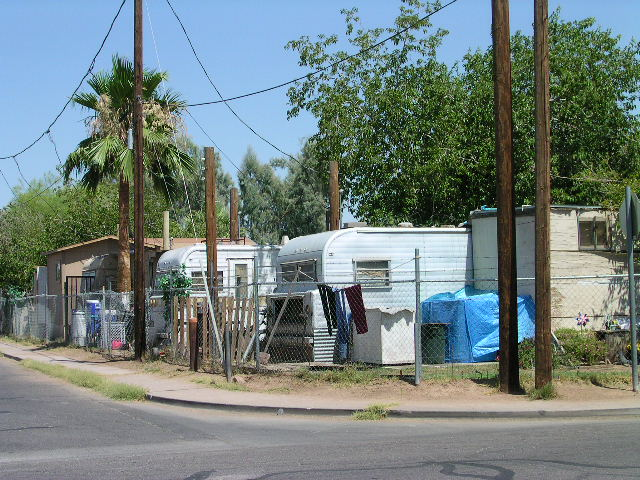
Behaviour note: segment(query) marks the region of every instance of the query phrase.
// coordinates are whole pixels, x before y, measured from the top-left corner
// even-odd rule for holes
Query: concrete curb
[[[389,408],[387,417],[394,418],[421,419],[520,419],[565,418],[619,416],[640,416],[640,407],[636,408],[618,408],[569,410],[522,410],[500,411],[456,410],[410,410]],[[260,413],[282,415],[323,416],[348,417],[363,409],[343,408],[285,407],[214,402],[180,399],[156,394],[148,393],[146,397],[148,401],[168,405],[243,413]],[[5,357],[17,361],[22,361],[24,357],[0,351]]]
[[[450,411],[428,410],[422,411],[418,410],[388,409],[388,418],[427,419],[525,419],[546,418],[572,418],[602,416],[640,416],[640,408],[634,408],[575,410],[551,410],[489,411],[468,411],[464,410]],[[293,407],[283,407],[259,405],[233,404],[187,400],[151,394],[147,394],[147,400],[158,403],[187,407],[247,413],[274,413],[278,415],[335,416],[348,417],[363,409],[339,408]]]
[[[12,355],[0,350],[0,353],[5,357],[15,361],[21,361],[25,358],[17,357],[19,356]]]

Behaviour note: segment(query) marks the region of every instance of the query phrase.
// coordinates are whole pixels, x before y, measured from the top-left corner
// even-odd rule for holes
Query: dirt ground
[[[51,348],[41,347],[41,352],[45,351],[52,355],[60,355],[79,360],[99,363],[108,362],[118,367],[165,377],[178,377],[188,381],[209,384],[213,387],[279,394],[295,394],[314,397],[329,397],[337,399],[359,399],[366,398],[376,402],[443,400],[463,399],[467,401],[480,400],[495,402],[507,402],[522,401],[522,396],[504,395],[497,390],[495,379],[452,379],[424,380],[418,388],[410,383],[411,377],[374,378],[362,383],[337,382],[325,379],[318,375],[299,375],[295,371],[283,372],[272,372],[257,374],[240,374],[240,383],[228,385],[222,375],[199,372],[191,372],[186,366],[174,365],[161,360],[142,362],[127,359],[107,358],[99,353],[88,351],[80,348],[60,347]],[[617,383],[606,386],[598,386],[586,381],[559,378],[553,381],[560,401],[599,401],[629,399],[634,395],[628,382]],[[614,365],[601,365],[579,369],[584,373],[615,374],[631,375],[629,367]],[[522,372],[522,384],[527,391],[532,387],[531,372]]]

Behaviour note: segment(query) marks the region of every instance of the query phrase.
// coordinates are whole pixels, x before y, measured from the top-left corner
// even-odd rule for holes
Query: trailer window
[[[296,277],[297,272],[297,282],[313,282],[317,281],[316,262],[314,259],[309,261],[295,262],[281,264],[282,282],[293,282]]]
[[[371,283],[376,282],[370,287],[384,287],[389,286],[390,276],[389,260],[355,260],[355,283]]]

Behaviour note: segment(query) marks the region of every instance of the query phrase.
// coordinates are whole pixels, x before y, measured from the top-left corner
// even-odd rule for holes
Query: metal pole
[[[340,211],[339,178],[339,166],[337,161],[330,161],[329,193],[330,211],[330,221],[329,230],[340,230]]]
[[[258,282],[259,282],[258,259],[257,254],[254,258],[254,281],[253,292],[254,300],[255,332],[254,341],[255,359],[256,369],[260,369],[260,318],[259,291],[259,287]]]
[[[517,281],[515,239],[515,195],[513,181],[512,134],[511,53],[510,49],[509,4],[508,0],[492,0],[492,29],[494,64],[494,108],[496,131],[497,197],[498,288],[499,292],[500,337],[500,357],[499,368],[500,390],[507,393],[520,393],[517,341],[518,334],[517,315]]]
[[[414,382],[416,386],[420,384],[422,375],[422,352],[421,329],[422,322],[421,309],[421,302],[420,263],[419,249],[415,248],[415,265],[414,269],[415,275],[415,300],[416,306],[415,310],[414,333],[415,365],[415,377]]]
[[[145,282],[144,239],[144,174],[143,151],[143,70],[143,0],[135,0],[134,41],[134,65],[135,87],[134,92],[135,96],[134,107],[134,144],[135,157],[134,180],[134,220],[135,230],[134,247],[135,269],[134,308],[135,359],[141,360],[146,346],[145,331]]]
[[[107,336],[105,338],[105,332],[106,300],[106,296],[105,287],[103,284],[102,290],[102,294],[101,317],[100,333],[101,347],[104,348],[108,348],[108,342],[110,329],[107,328],[106,333]]]
[[[536,308],[535,329],[535,387],[540,388],[552,381],[551,311],[550,237],[550,210],[551,198],[550,159],[550,97],[549,74],[548,17],[548,0],[534,0],[535,84],[535,143],[536,157],[535,161],[536,179],[535,234],[535,304]]]
[[[64,289],[63,308],[63,338],[65,343],[69,343],[70,341],[69,314],[69,307],[70,309],[69,295],[68,282],[65,277]]]
[[[634,230],[633,219],[634,215],[631,197],[631,187],[627,186],[625,190],[626,221],[627,223],[627,249],[630,311],[630,326],[631,348],[632,376],[632,385],[634,393],[638,391],[638,373],[637,350],[636,302],[636,294],[634,272],[634,254],[633,250],[634,246]]]

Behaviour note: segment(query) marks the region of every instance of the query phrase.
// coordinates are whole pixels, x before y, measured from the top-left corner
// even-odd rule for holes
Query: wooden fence
[[[172,317],[173,321],[171,339],[177,356],[188,358],[190,349],[188,330],[188,323],[190,318],[198,318],[198,348],[202,362],[208,362],[214,359],[219,359],[223,356],[219,350],[207,300],[206,298],[197,298],[193,297],[185,298],[174,297]],[[216,304],[216,330],[221,343],[224,341],[224,334],[225,324],[230,329],[232,360],[238,366],[244,363],[243,358],[252,358],[244,353],[251,350],[256,329],[254,302],[252,298],[218,297]]]

